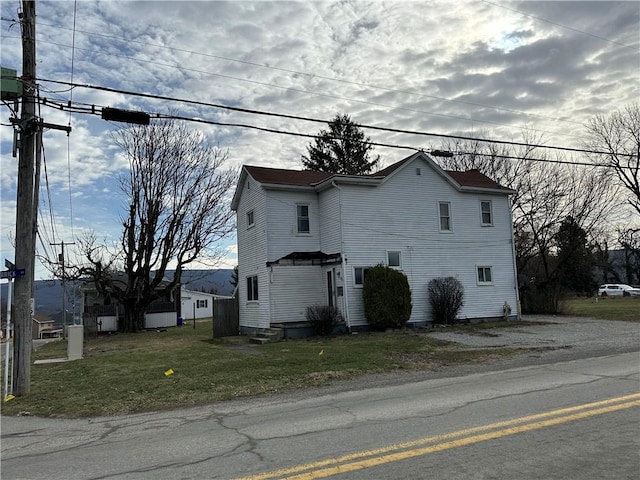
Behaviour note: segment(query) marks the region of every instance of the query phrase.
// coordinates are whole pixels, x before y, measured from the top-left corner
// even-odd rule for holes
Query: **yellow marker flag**
[[[166,371],[165,370],[164,375],[168,377],[169,376],[173,374],[175,372],[171,369],[170,369]]]
[[[10,394],[6,396],[5,395],[4,402],[7,402],[15,398],[15,396],[11,394]]]
[[[319,356],[322,356],[324,354],[324,350],[322,350],[319,352]]]

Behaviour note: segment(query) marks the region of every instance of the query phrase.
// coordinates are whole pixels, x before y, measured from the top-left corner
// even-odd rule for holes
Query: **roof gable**
[[[306,170],[294,170],[244,165],[232,203],[232,209],[237,209],[240,194],[248,174],[256,181],[264,185],[288,187],[305,187],[316,188],[320,191],[334,183],[360,183],[373,185],[383,183],[414,161],[419,160],[424,162],[458,190],[481,190],[490,191],[494,193],[511,194],[515,191],[502,186],[476,169],[464,172],[456,171],[445,171],[424,152],[418,152],[391,165],[373,174],[365,175],[346,175]]]

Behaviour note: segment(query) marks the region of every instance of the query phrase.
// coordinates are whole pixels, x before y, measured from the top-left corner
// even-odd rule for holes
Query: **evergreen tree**
[[[557,274],[561,285],[566,289],[576,293],[589,293],[594,291],[597,285],[593,274],[594,259],[593,255],[587,244],[587,235],[584,229],[577,223],[573,217],[568,216],[561,224],[557,234],[558,258]]]
[[[348,115],[342,115],[338,113],[334,119],[329,122],[329,131],[321,130],[314,142],[307,145],[308,155],[302,155],[302,165],[309,170],[351,175],[370,174],[379,163],[379,155],[374,158],[370,156],[372,150],[371,139],[365,136],[359,126],[352,121]]]

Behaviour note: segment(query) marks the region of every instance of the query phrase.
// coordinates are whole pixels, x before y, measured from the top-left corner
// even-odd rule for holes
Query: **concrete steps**
[[[257,332],[249,339],[251,343],[259,344],[274,343],[281,341],[284,337],[284,329],[278,328],[269,328],[263,331]]]

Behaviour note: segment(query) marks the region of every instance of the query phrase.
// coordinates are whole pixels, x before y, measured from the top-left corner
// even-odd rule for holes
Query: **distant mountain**
[[[218,269],[216,270],[195,270],[183,271],[181,281],[182,285],[189,290],[205,291],[209,293],[214,293],[227,296],[233,293],[234,287],[230,282],[233,273],[233,269]],[[172,278],[172,271],[167,277]]]
[[[211,292],[221,295],[232,295],[234,287],[230,283],[233,269],[217,269],[215,270],[194,270],[184,271],[182,275],[182,284],[189,290]],[[40,280],[35,282],[35,290],[34,295],[36,312],[48,315],[58,324],[62,324],[62,285],[60,280]],[[74,312],[79,313],[81,302],[80,282],[66,282],[66,298],[65,303],[68,321],[71,321]],[[8,289],[8,283],[0,285],[2,316],[4,320],[6,313],[6,309]],[[167,277],[173,278],[174,271],[167,272]],[[74,306],[74,292],[75,294],[75,309]]]

